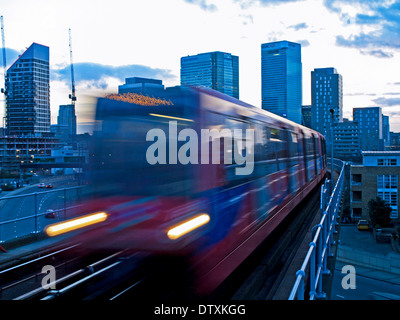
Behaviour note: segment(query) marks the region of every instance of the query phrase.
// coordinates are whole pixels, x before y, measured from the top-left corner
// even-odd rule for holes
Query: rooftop
[[[400,151],[362,151],[362,155],[371,156],[377,156],[382,155],[391,156],[389,155],[396,156],[400,156]]]

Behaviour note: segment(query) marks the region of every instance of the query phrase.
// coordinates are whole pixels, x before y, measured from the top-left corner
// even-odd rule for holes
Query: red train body
[[[97,107],[97,119],[101,127],[97,135],[92,172],[93,197],[89,206],[92,211],[100,210],[108,213],[108,219],[95,233],[102,236],[90,241],[92,245],[102,247],[129,247],[156,255],[187,257],[193,275],[195,289],[198,294],[209,294],[227,278],[309,193],[323,178],[326,172],[326,150],[324,137],[317,132],[212,90],[187,88],[166,95],[160,100],[169,102],[146,105],[135,100],[104,98],[99,99]],[[231,146],[220,144],[219,163],[201,163],[200,141],[197,155],[189,155],[186,149],[185,157],[197,158],[197,163],[163,163],[149,164],[146,154],[151,144],[159,140],[146,139],[148,132],[155,127],[166,133],[166,151],[179,150],[190,140],[179,138],[179,132],[185,129],[192,129],[200,138],[202,129],[227,129],[234,133],[234,129],[253,129],[254,135],[252,150],[246,150],[244,134],[237,139],[233,137]],[[241,144],[242,157],[246,152],[253,152],[253,170],[248,175],[238,175],[236,169],[250,164],[225,163],[224,156],[234,151],[234,143]],[[173,141],[169,126],[173,120],[176,124],[178,140]],[[153,154],[162,160],[159,150]]]

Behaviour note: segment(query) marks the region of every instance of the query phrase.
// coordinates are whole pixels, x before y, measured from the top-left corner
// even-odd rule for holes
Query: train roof
[[[182,109],[192,108],[199,100],[207,97],[211,97],[220,100],[221,103],[226,102],[242,107],[239,112],[239,116],[245,116],[263,121],[267,120],[284,128],[301,131],[309,134],[313,133],[319,136],[323,135],[309,128],[265,110],[215,90],[204,87],[185,86],[172,87],[171,90],[167,90],[155,97],[134,93],[114,94],[110,94],[98,99],[96,115],[97,120],[109,116],[126,115],[133,111],[138,115],[145,115],[150,112],[163,111],[170,115],[185,111]],[[228,111],[237,113],[237,111],[231,109]],[[132,109],[132,105],[139,107]],[[212,109],[214,112],[219,110]]]
[[[254,106],[235,98],[220,92],[204,87],[193,87],[193,90],[210,95],[217,98],[251,109],[251,111],[263,117],[267,116],[267,117],[272,119],[287,128],[298,128],[304,132],[313,133],[317,135],[322,136],[320,133],[313,130],[300,124],[294,122],[286,118],[284,118],[266,110]]]

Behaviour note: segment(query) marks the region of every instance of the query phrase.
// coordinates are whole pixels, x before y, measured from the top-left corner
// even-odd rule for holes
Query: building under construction
[[[6,132],[7,136],[27,136],[50,132],[50,105],[49,98],[50,94],[49,83],[49,47],[34,43],[11,65],[7,71],[5,84],[6,96]]]

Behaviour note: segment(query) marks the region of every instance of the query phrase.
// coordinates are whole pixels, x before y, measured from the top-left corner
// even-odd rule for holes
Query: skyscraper
[[[332,115],[329,109],[334,109],[333,118],[334,124],[343,121],[343,84],[342,77],[335,68],[316,68],[311,73],[311,88],[312,110],[312,128],[324,135],[329,142],[331,141],[331,137]]]
[[[68,135],[73,136],[75,136],[77,131],[76,128],[76,121],[75,106],[74,104],[70,104],[68,105],[60,105],[59,110],[59,116],[58,114],[57,121],[58,125],[64,125],[68,127]]]
[[[269,111],[300,124],[302,123],[302,74],[301,51],[301,45],[299,44],[287,41],[281,41],[277,42],[267,43],[261,45],[261,65],[262,97],[262,109]]]
[[[34,43],[12,64],[12,66],[7,70],[6,79],[6,126],[8,135],[23,135],[48,132],[50,131],[50,108],[49,97],[50,93],[49,86],[49,47]]]
[[[204,53],[192,56],[182,57],[181,60],[181,85],[204,86],[229,95],[238,99],[239,97],[239,66],[238,57],[231,54],[217,51],[215,52]]]
[[[353,108],[353,121],[357,122],[359,127],[360,150],[364,151],[381,151],[385,148],[383,147],[382,130],[382,120],[383,120],[381,107],[367,107],[365,108]]]

